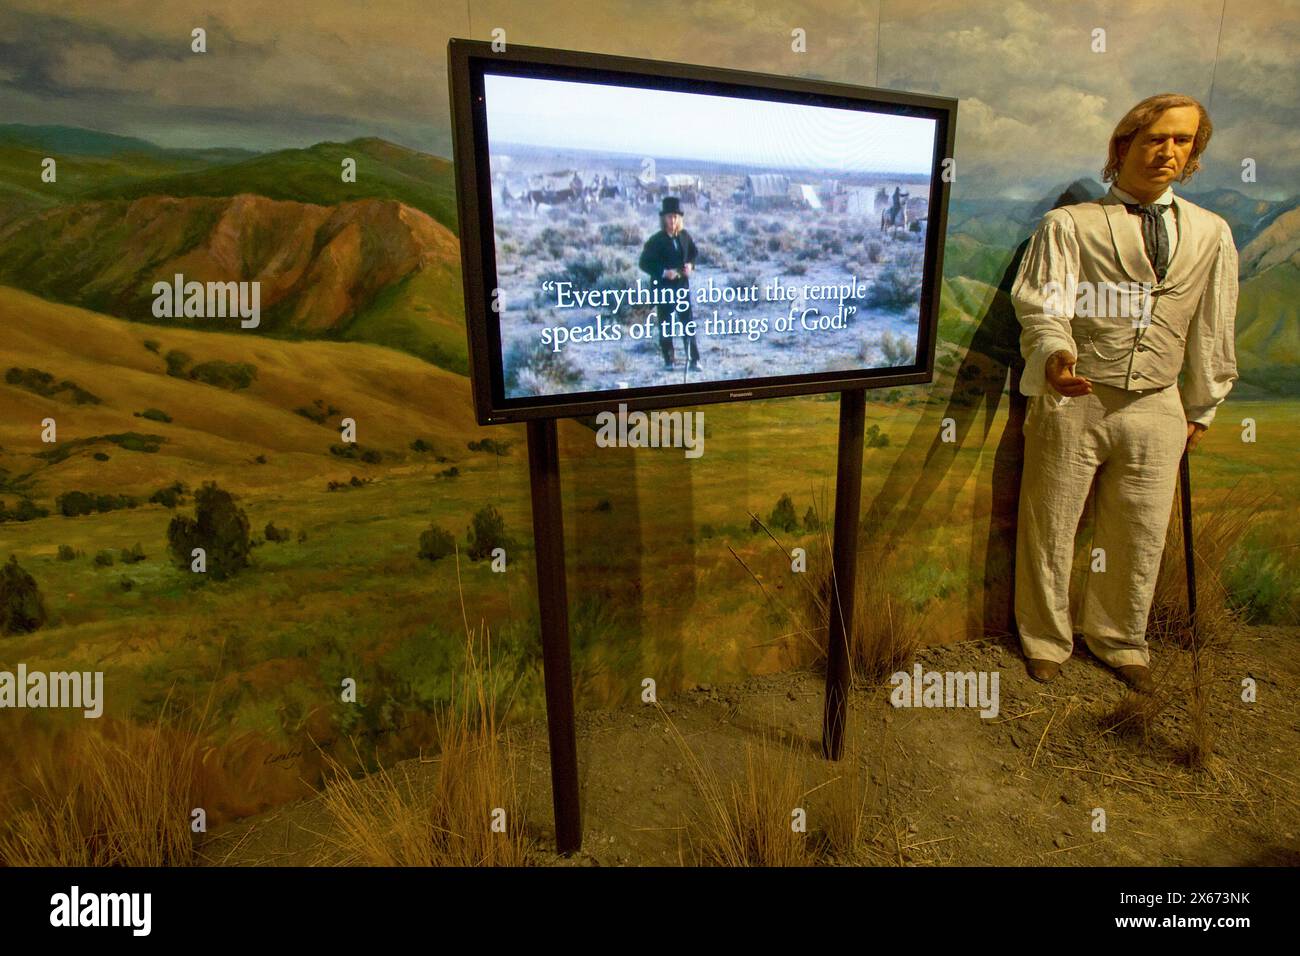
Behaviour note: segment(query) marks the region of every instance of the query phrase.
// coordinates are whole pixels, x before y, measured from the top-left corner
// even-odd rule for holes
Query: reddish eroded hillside
[[[446,265],[459,260],[456,236],[426,214],[394,200],[365,199],[329,207],[243,194],[226,198],[150,196],[135,200],[98,201],[62,206],[24,216],[0,226],[0,280],[53,300],[83,306],[138,321],[154,321],[152,284],[182,274],[186,281],[259,280],[263,330],[320,334],[339,330],[384,289],[435,263]]]

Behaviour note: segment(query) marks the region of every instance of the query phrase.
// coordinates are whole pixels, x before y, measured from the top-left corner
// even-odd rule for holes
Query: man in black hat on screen
[[[689,289],[689,280],[698,252],[690,234],[684,230],[679,197],[663,197],[660,213],[661,230],[652,235],[645,243],[639,262],[639,268],[646,273],[660,286],[673,290],[674,296],[681,296],[679,289]],[[664,362],[664,369],[674,369],[674,347],[667,323],[674,319],[684,325],[693,320],[688,291],[684,299],[686,307],[678,312],[673,301],[656,304],[660,333],[660,347]],[[695,334],[687,335],[689,371],[700,371],[700,359]]]

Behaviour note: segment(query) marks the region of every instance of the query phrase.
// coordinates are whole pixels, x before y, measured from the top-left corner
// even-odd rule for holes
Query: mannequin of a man
[[[1103,180],[1115,183],[1102,200],[1057,208],[1046,215],[1031,240],[1012,291],[1026,363],[1020,390],[1030,397],[1025,426],[1025,457],[1019,513],[1016,572],[1016,619],[1030,677],[1045,682],[1054,679],[1073,650],[1073,627],[1069,615],[1069,586],[1075,535],[1090,487],[1096,481],[1093,557],[1079,627],[1090,650],[1138,692],[1150,692],[1149,650],[1145,633],[1182,453],[1195,447],[1237,378],[1233,338],[1237,291],[1237,255],[1229,227],[1220,217],[1173,194],[1172,183],[1186,181],[1197,169],[1212,128],[1204,108],[1191,97],[1164,93],[1135,105],[1114,130]]]

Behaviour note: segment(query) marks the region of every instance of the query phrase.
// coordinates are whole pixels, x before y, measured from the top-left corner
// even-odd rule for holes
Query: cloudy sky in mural
[[[147,0],[68,0],[53,10],[41,0],[0,0],[0,115],[10,122],[81,125],[177,146],[222,145],[269,149],[374,135],[445,156],[450,151],[444,54],[449,35],[489,38],[494,27],[506,30],[506,41],[699,63],[949,95],[960,99],[958,150],[967,171],[1002,194],[1101,171],[1108,134],[1129,104],[1151,93],[1181,90],[1206,100],[1217,127],[1203,185],[1239,185],[1242,159],[1270,156],[1258,172],[1261,195],[1290,195],[1300,174],[1300,106],[1292,55],[1300,42],[1300,0],[1260,7],[1237,0],[1128,3],[1108,14],[1062,5],[1045,12],[1032,4],[941,1],[768,3],[709,0],[682,3],[624,0],[578,5],[567,2],[440,4],[406,0],[370,4],[345,0],[231,0],[218,6],[177,1],[161,7]],[[208,31],[208,54],[190,52],[190,31],[200,25]],[[807,53],[791,52],[792,30],[806,30]],[[1094,52],[1096,30],[1105,30],[1105,52]]]

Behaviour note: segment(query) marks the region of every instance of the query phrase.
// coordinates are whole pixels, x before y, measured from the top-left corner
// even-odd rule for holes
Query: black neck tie
[[[1163,282],[1167,272],[1169,256],[1169,240],[1162,216],[1171,204],[1136,204],[1124,203],[1129,212],[1135,212],[1142,216],[1141,227],[1145,251],[1159,282]]]

